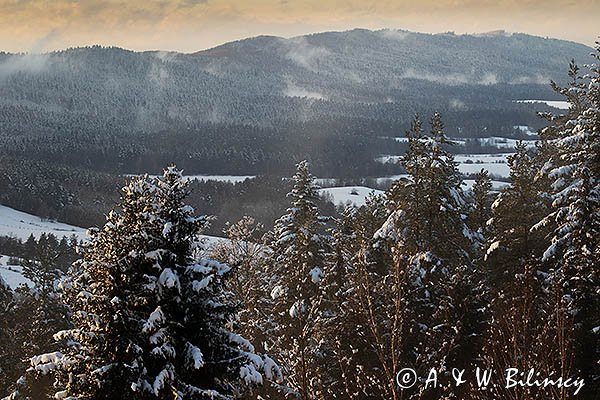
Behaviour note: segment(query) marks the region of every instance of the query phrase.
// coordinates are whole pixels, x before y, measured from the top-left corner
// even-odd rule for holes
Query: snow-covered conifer
[[[435,113],[431,120],[431,136],[423,135],[420,119],[416,118],[409,133],[409,148],[401,162],[410,177],[396,182],[387,193],[391,214],[375,235],[375,246],[385,254],[382,264],[386,267],[381,273],[381,280],[371,292],[380,297],[378,311],[380,322],[370,324],[379,348],[378,352],[388,383],[388,397],[396,399],[401,395],[396,389],[394,378],[403,365],[414,365],[421,374],[434,366],[443,374],[447,374],[450,366],[465,365],[477,349],[475,333],[481,331],[481,278],[470,260],[476,238],[466,224],[467,203],[461,187],[462,182],[452,155],[444,148],[451,143],[445,136],[440,115]],[[457,395],[457,391],[448,386],[430,390],[431,395],[442,396]],[[402,396],[421,396],[418,392],[409,392]]]
[[[596,63],[589,66],[586,74],[580,75],[579,68],[572,63],[570,68],[571,84],[565,88],[554,85],[555,89],[566,97],[570,106],[564,115],[550,117],[551,125],[541,132],[542,138],[546,140],[551,150],[548,161],[542,171],[541,175],[551,180],[550,194],[552,201],[552,210],[534,227],[552,226],[551,242],[542,257],[553,264],[553,278],[562,292],[561,305],[574,319],[575,368],[590,381],[600,382],[600,366],[597,362],[600,352],[600,251],[599,247],[600,229],[600,43],[594,55]],[[593,389],[588,387],[590,394]]]
[[[319,373],[320,357],[319,346],[321,341],[319,323],[323,310],[321,285],[324,278],[325,263],[330,239],[324,233],[326,218],[320,215],[317,205],[318,197],[317,187],[306,160],[297,164],[297,171],[293,178],[294,186],[288,196],[292,201],[287,213],[277,221],[274,230],[275,239],[271,246],[273,250],[272,265],[276,280],[271,292],[273,303],[273,315],[276,325],[274,336],[274,346],[279,352],[287,387],[281,389],[295,394],[304,400],[313,399],[322,391]]]
[[[201,229],[206,225],[206,217],[195,217],[193,209],[183,202],[189,191],[180,171],[169,166],[161,179],[135,178],[124,188],[120,206],[108,215],[106,224],[100,230],[92,230],[90,241],[84,246],[82,259],[77,262],[69,280],[63,284],[66,300],[71,309],[74,328],[59,332],[54,336],[64,344],[59,351],[31,358],[31,370],[41,374],[54,374],[57,398],[100,399],[131,398],[148,399],[227,399],[242,392],[244,387],[262,383],[262,372],[268,377],[280,374],[277,366],[268,358],[256,355],[251,344],[232,330],[236,309],[231,303],[222,283],[231,269],[225,264],[194,257],[194,247]]]

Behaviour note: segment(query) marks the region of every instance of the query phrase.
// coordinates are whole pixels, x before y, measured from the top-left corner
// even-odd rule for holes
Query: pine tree
[[[352,205],[344,209],[332,234],[334,252],[328,261],[324,281],[327,301],[332,312],[324,320],[323,328],[326,333],[329,364],[324,379],[324,399],[372,398],[385,398],[387,386],[383,381],[377,362],[378,354],[373,348],[372,337],[369,333],[369,313],[374,305],[369,301],[373,298],[370,289],[373,284],[371,280],[372,276],[362,262],[365,249],[371,247],[373,235],[385,221],[388,215],[383,196],[371,195],[366,200],[366,204],[358,209]]]
[[[448,375],[450,366],[467,366],[477,350],[476,334],[482,330],[480,307],[483,288],[479,274],[470,261],[470,255],[474,248],[474,236],[466,224],[466,202],[461,187],[462,182],[453,158],[444,147],[451,144],[445,136],[440,115],[435,113],[431,121],[431,137],[423,135],[420,119],[416,118],[409,133],[409,149],[401,161],[410,178],[396,182],[387,194],[392,213],[376,234],[377,245],[388,257],[384,262],[387,268],[373,292],[385,294],[378,305],[378,313],[385,314],[381,322],[371,324],[374,336],[380,347],[379,352],[388,383],[388,398],[399,398],[395,383],[396,376],[401,366],[414,365],[421,376],[434,367],[444,375]],[[450,397],[461,395],[452,387],[439,387],[429,391],[428,396]],[[401,395],[416,399],[424,394],[417,391],[409,391]]]
[[[600,357],[600,264],[599,238],[600,234],[600,66],[596,64],[589,66],[589,73],[582,77],[576,64],[571,63],[569,76],[573,79],[568,88],[562,88],[553,83],[556,91],[566,96],[571,108],[563,115],[549,117],[552,124],[542,131],[542,138],[546,140],[552,151],[541,173],[553,182],[549,191],[552,199],[552,209],[538,226],[551,226],[554,230],[551,236],[551,243],[542,257],[553,264],[553,278],[562,292],[559,308],[564,309],[566,313],[573,316],[574,329],[575,365],[577,372],[589,382],[600,382],[600,365],[596,362]],[[599,389],[597,383],[586,388],[587,394]],[[600,43],[593,57],[600,61]]]
[[[492,205],[492,215],[488,227],[488,239],[484,245],[484,256],[481,262],[486,271],[490,285],[490,306],[492,321],[486,335],[481,358],[485,367],[500,370],[515,368],[527,370],[533,367],[546,373],[557,372],[568,375],[570,362],[570,348],[560,341],[560,325],[569,324],[560,315],[552,312],[555,295],[548,277],[548,266],[540,260],[547,243],[547,230],[531,230],[532,226],[548,211],[550,205],[543,192],[545,183],[535,178],[542,164],[539,150],[528,150],[524,144],[518,142],[514,154],[508,157],[511,185],[503,189]],[[530,387],[506,389],[499,376],[486,392],[474,391],[476,395],[483,399],[492,395],[498,398],[510,397],[519,398],[559,398],[553,391]]]
[[[319,323],[323,310],[321,285],[328,248],[328,238],[323,231],[326,218],[320,215],[316,203],[318,199],[317,188],[306,161],[302,161],[297,166],[297,171],[293,178],[294,186],[288,195],[291,199],[291,206],[286,214],[277,221],[274,230],[275,239],[271,246],[273,250],[272,268],[276,278],[276,283],[271,292],[271,296],[274,301],[273,317],[276,324],[274,336],[274,347],[279,353],[287,387],[281,389],[285,392],[296,395],[304,400],[313,399],[322,391],[319,373],[320,357],[319,348],[320,340]]]

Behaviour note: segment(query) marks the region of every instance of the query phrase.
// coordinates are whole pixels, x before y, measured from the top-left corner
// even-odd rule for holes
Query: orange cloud
[[[600,3],[596,0],[543,0],[381,0],[376,2],[327,0],[112,0],[105,1],[95,0],[0,0],[0,50],[36,52],[91,44],[114,45],[139,50],[156,49],[192,52],[232,40],[262,34],[289,36],[325,30],[342,30],[360,27],[375,29],[382,28],[399,28],[430,32],[452,31],[461,32],[480,32],[500,29],[568,39],[591,44],[600,33],[597,27],[600,14]]]

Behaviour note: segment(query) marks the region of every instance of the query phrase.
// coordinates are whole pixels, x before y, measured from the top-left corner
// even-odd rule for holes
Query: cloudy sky
[[[600,0],[381,0],[372,2],[353,0],[157,0],[0,0],[0,51],[19,52],[38,52],[92,44],[113,45],[136,50],[158,49],[191,52],[215,46],[228,41],[264,34],[288,37],[313,32],[350,29],[358,27],[371,29],[396,28],[425,32],[439,32],[454,31],[458,33],[486,32],[501,29],[571,40],[592,45],[600,33]]]

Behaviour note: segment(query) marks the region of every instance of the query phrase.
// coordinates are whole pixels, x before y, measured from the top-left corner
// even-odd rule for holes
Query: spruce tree
[[[232,270],[230,279],[226,282],[227,288],[231,290],[233,299],[240,305],[238,316],[238,330],[242,336],[252,338],[257,350],[263,354],[270,354],[273,349],[270,346],[274,332],[275,324],[271,314],[273,302],[271,298],[270,291],[274,284],[274,276],[269,269],[269,248],[265,243],[266,235],[261,235],[264,226],[251,217],[246,216],[234,224],[228,224],[224,232],[228,240],[219,241],[216,245],[212,246],[210,253],[212,258],[229,264]],[[245,398],[268,398],[280,396],[276,388],[282,383],[282,377],[280,371],[276,373],[267,379],[272,381],[254,389],[251,393],[246,393]]]
[[[329,362],[324,379],[325,385],[324,398],[331,399],[366,398],[381,398],[387,395],[387,385],[379,367],[378,359],[381,355],[374,347],[369,322],[373,316],[377,318],[379,313],[376,294],[370,291],[379,276],[369,269],[373,264],[365,265],[363,261],[372,257],[365,254],[371,248],[373,235],[385,221],[388,214],[383,196],[371,194],[366,200],[366,204],[359,208],[351,206],[344,209],[332,234],[334,251],[328,262],[324,282],[326,297],[331,312],[324,320],[323,328],[326,333],[328,357]]]
[[[156,199],[161,230],[159,246],[148,255],[154,260],[153,272],[148,271],[144,297],[149,299],[146,309],[150,311],[142,327],[141,334],[146,342],[142,344],[145,370],[135,388],[143,394],[152,393],[147,398],[171,399],[184,398],[225,398],[242,393],[245,389],[239,386],[240,380],[248,386],[263,383],[262,370],[269,379],[280,373],[271,358],[255,355],[253,346],[245,339],[231,330],[236,318],[237,308],[232,304],[230,293],[225,291],[225,281],[232,270],[228,265],[205,259],[198,260],[194,258],[194,246],[200,232],[207,224],[207,217],[195,217],[193,209],[184,202],[188,192],[187,184],[181,173],[172,166],[165,170],[163,178],[156,183],[158,189]]]
[[[72,251],[64,238],[60,243],[54,235],[43,233],[35,244],[35,252],[28,255],[29,259],[22,259],[23,275],[31,281],[31,285],[23,286],[16,289],[15,316],[13,323],[15,340],[18,344],[18,351],[21,362],[14,368],[22,375],[16,383],[13,398],[17,399],[33,399],[49,397],[52,389],[52,380],[50,376],[37,375],[32,371],[27,371],[28,366],[23,362],[37,355],[57,350],[57,346],[52,333],[69,328],[68,309],[63,303],[59,289],[59,285],[67,268],[61,259],[64,253]]]
[[[127,398],[153,399],[228,398],[244,390],[237,383],[248,385],[261,383],[260,369],[268,376],[275,373],[277,368],[272,361],[255,355],[251,344],[231,330],[235,313],[223,284],[230,270],[228,266],[211,260],[194,258],[194,247],[201,229],[206,225],[206,217],[196,217],[192,208],[183,202],[189,191],[180,171],[169,166],[161,179],[136,178],[124,188],[120,206],[110,213],[103,228],[91,231],[90,241],[84,246],[82,258],[76,264],[69,281],[64,284],[65,298],[71,309],[75,328],[57,333],[55,337],[64,343],[60,351],[32,358],[32,369],[41,373],[52,372],[56,379],[57,397],[75,397],[81,399],[104,399]]]
[[[270,295],[274,301],[273,315],[276,325],[274,336],[274,347],[278,350],[287,386],[281,390],[298,396],[304,400],[313,399],[322,391],[319,370],[321,364],[319,346],[321,340],[319,326],[323,310],[321,284],[330,239],[324,233],[326,218],[320,215],[317,205],[318,197],[317,186],[305,160],[297,164],[297,171],[293,178],[294,186],[288,195],[291,199],[291,205],[287,214],[276,221],[274,232],[275,238],[271,246],[273,250],[272,265],[276,280]]]

